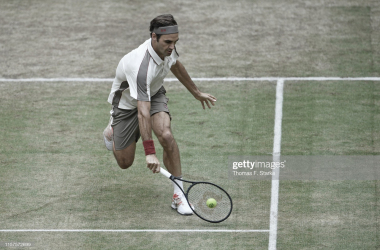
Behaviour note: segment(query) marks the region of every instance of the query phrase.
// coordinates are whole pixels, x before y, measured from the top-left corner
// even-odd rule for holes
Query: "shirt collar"
[[[151,44],[151,38],[148,43],[148,51],[149,53],[152,57],[155,62],[155,63],[159,65],[163,63],[163,61],[157,54],[153,48]]]

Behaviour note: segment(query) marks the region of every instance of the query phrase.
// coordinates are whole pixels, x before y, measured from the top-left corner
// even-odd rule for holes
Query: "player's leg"
[[[172,175],[177,176],[182,176],[181,168],[180,155],[177,143],[176,142],[172,133],[170,123],[171,125],[170,117],[168,113],[164,112],[160,112],[155,114],[151,117],[152,121],[152,128],[159,141],[163,148],[164,153],[163,154],[163,162],[165,166]]]
[[[136,144],[136,142],[134,142],[131,144],[126,148],[119,150],[115,150],[115,145],[113,150],[114,156],[120,168],[125,169],[129,168],[133,164],[135,156]]]
[[[159,141],[163,148],[163,161],[165,166],[171,174],[177,177],[181,177],[181,170],[180,155],[178,147],[171,130],[170,122],[170,117],[168,113],[164,112],[160,112],[152,115],[152,128]],[[183,190],[183,182],[179,180],[174,181],[179,185],[173,184],[174,188],[174,192],[171,207],[177,210],[177,212],[183,215],[189,215],[193,214],[193,213],[186,200],[181,190]]]
[[[125,110],[119,109],[114,107],[112,116],[113,118],[112,126],[113,132],[113,152],[116,160],[121,169],[126,169],[132,165],[134,161],[136,148],[136,143],[140,136],[137,114],[137,109],[131,110]]]
[[[151,102],[151,111],[152,129],[154,132],[163,148],[163,161],[165,166],[171,174],[177,177],[181,177],[181,170],[180,153],[178,147],[171,130],[171,119],[169,111],[167,106],[168,100],[165,95],[165,90],[163,87],[157,94],[152,97]],[[193,213],[186,200],[181,190],[181,187],[183,190],[183,182],[179,180],[176,180],[177,185],[173,183],[174,187],[174,192],[171,207],[177,210],[177,212],[183,215],[189,215],[193,214]]]
[[[178,147],[171,130],[171,118],[169,110],[167,105],[169,100],[165,95],[166,91],[164,87],[160,87],[162,88],[151,98],[151,112],[152,129],[157,137],[164,150],[163,159],[164,165],[172,175],[177,176],[181,176],[181,168],[180,155]]]

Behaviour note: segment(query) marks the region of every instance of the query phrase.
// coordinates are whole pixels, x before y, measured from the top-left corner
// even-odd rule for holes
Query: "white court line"
[[[268,250],[275,250],[277,242],[277,233],[278,211],[279,183],[279,176],[280,172],[279,168],[275,168],[273,176],[272,174],[271,191],[271,195],[270,218],[270,226],[269,239]],[[284,79],[277,80],[276,93],[275,118],[274,127],[273,155],[273,162],[280,162],[281,145],[282,127],[282,119],[283,99],[283,95]]]
[[[163,230],[157,229],[143,229],[139,230],[117,229],[9,229],[11,230],[3,229],[5,230],[0,230],[0,232],[109,232],[113,233],[122,232],[133,232],[137,233],[142,232],[182,232],[189,233],[196,232],[194,233],[201,232],[213,232],[228,233],[232,233],[239,232],[237,233],[258,232],[269,232],[269,230],[221,230],[223,229],[217,230],[211,230],[203,229],[205,230],[187,229],[167,229],[169,230],[161,229]]]
[[[280,80],[289,81],[380,81],[380,77],[353,77],[349,78],[341,77],[215,77],[213,78],[192,78],[193,81],[276,81]],[[18,79],[4,78],[0,78],[0,82],[111,82],[115,79],[111,78],[28,78]],[[178,82],[177,78],[166,78],[164,82]]]

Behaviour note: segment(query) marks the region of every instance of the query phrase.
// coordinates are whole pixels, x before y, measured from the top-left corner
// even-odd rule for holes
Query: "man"
[[[178,60],[179,56],[175,46],[179,39],[178,26],[172,15],[159,15],[151,21],[150,26],[151,37],[136,49],[124,56],[120,61],[116,70],[116,74],[108,100],[113,106],[110,122],[103,133],[105,142],[108,149],[113,151],[117,163],[123,169],[130,167],[133,163],[135,155],[136,143],[141,135],[146,156],[147,167],[155,173],[160,173],[160,163],[156,155],[155,148],[152,138],[152,129],[163,148],[163,162],[168,171],[173,175],[178,177],[182,176],[179,149],[171,131],[171,117],[167,106],[168,100],[165,95],[166,91],[163,86],[164,79],[170,70],[195,98],[201,102],[204,110],[206,105],[211,109],[210,102],[213,106],[216,99],[213,95],[200,92],[191,79],[183,65]],[[171,207],[179,213],[185,215],[191,215],[192,211],[179,188],[174,184],[174,193]],[[182,181],[177,181],[178,185],[183,188]]]

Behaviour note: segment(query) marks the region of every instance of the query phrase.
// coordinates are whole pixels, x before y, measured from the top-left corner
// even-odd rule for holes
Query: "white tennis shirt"
[[[108,98],[108,102],[121,109],[133,109],[137,108],[137,100],[142,101],[150,101],[152,96],[156,94],[163,84],[164,79],[169,72],[171,66],[175,64],[179,56],[175,48],[170,56],[165,57],[163,61],[154,50],[151,44],[151,39],[148,39],[136,49],[124,56],[119,63],[116,70],[116,75],[112,85],[111,92]]]

